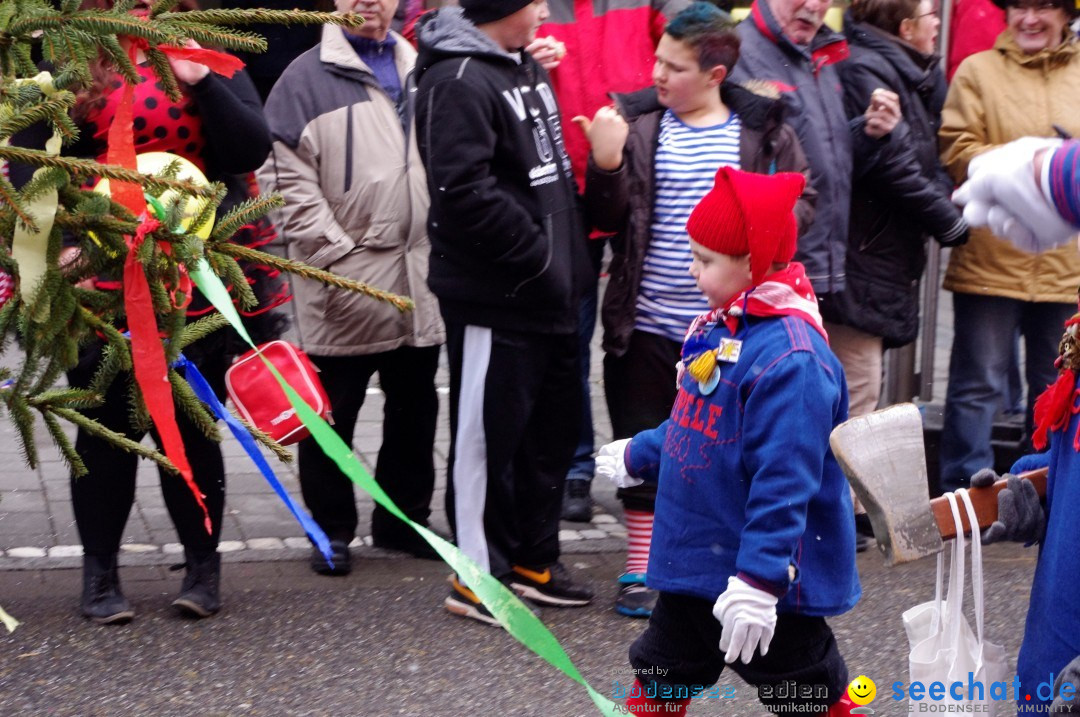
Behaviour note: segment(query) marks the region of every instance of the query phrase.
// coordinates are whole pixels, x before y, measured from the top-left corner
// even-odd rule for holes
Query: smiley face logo
[[[849,684],[848,691],[849,699],[856,704],[861,706],[866,705],[873,701],[876,696],[876,686],[874,682],[864,675],[860,675]]]

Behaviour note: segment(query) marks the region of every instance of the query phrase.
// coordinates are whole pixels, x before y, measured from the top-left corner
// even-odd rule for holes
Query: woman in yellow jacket
[[[1037,255],[1022,251],[985,229],[973,230],[969,244],[953,249],[943,287],[954,292],[955,334],[951,357],[941,449],[941,486],[947,491],[966,485],[971,474],[994,463],[990,440],[993,420],[1006,395],[1008,368],[1017,332],[1024,336],[1029,429],[1034,398],[1055,378],[1054,360],[1063,323],[1075,310],[1080,272],[1080,255],[1072,245]],[[943,163],[958,184],[966,180],[968,164],[978,154],[1023,136],[1054,136],[1059,128],[1080,137],[1080,48],[1068,28],[1076,12],[1073,0],[994,0],[1006,13],[1007,27],[990,50],[970,56],[958,68],[944,106],[940,135]]]

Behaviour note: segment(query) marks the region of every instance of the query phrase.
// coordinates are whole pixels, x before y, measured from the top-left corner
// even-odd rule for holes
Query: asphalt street
[[[181,578],[163,566],[133,566],[122,570],[123,587],[137,608],[137,619],[127,626],[102,627],[89,624],[76,612],[80,573],[72,569],[0,571],[0,604],[24,622],[14,633],[0,635],[0,715],[98,716],[121,715],[202,716],[384,716],[439,717],[476,716],[571,717],[598,714],[583,690],[502,631],[449,615],[440,606],[447,589],[445,567],[438,563],[401,558],[361,558],[350,577],[316,577],[302,560],[225,563],[223,612],[212,618],[197,622],[176,617],[169,605]],[[858,556],[865,597],[852,612],[831,621],[853,677],[864,673],[878,684],[879,698],[871,705],[879,716],[906,714],[908,705],[887,698],[893,681],[907,681],[907,647],[900,616],[905,609],[932,598],[934,560],[889,569],[875,552]],[[544,609],[543,618],[587,679],[600,692],[608,695],[633,680],[625,654],[646,623],[617,616],[611,609],[615,578],[622,569],[621,552],[568,554],[568,565],[594,587],[599,597],[591,607],[569,610]],[[1004,645],[1014,661],[1020,643],[1035,552],[1009,544],[986,549],[987,637]],[[733,699],[696,699],[689,714],[758,717],[764,713],[751,690],[728,672],[720,682],[737,686]]]

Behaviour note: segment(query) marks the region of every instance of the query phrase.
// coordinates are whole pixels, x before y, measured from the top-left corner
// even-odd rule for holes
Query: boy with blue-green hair
[[[739,56],[740,41],[729,16],[709,3],[697,1],[670,20],[658,45],[653,72],[654,86],[634,93],[614,96],[615,106],[599,109],[593,119],[576,118],[587,134],[592,149],[586,176],[588,214],[597,228],[614,233],[610,241],[613,254],[602,308],[605,392],[614,438],[627,438],[666,419],[675,398],[675,369],[686,325],[708,307],[687,271],[692,260],[684,228],[690,211],[712,186],[717,169],[726,166],[763,174],[786,171],[808,174],[807,164],[794,131],[784,123],[784,105],[776,96],[764,96],[727,80]],[[627,523],[629,549],[625,572],[619,579],[616,612],[633,617],[648,618],[657,595],[645,585],[656,493],[650,486],[619,490]],[[805,190],[794,209],[802,231],[812,218],[812,190]]]

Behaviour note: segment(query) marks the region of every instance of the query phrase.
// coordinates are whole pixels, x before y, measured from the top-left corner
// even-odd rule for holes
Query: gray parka
[[[297,318],[296,327],[302,347],[312,355],[347,356],[386,352],[402,346],[430,346],[444,343],[445,334],[436,299],[427,286],[429,244],[425,228],[429,203],[425,173],[416,147],[410,87],[416,54],[407,41],[395,34],[395,61],[404,91],[400,110],[386,94],[338,26],[324,26],[321,43],[296,59],[284,72],[268,98],[265,109],[273,140],[272,154],[256,174],[262,191],[280,193],[287,203],[275,219],[292,258],[412,299],[416,307],[409,313],[359,294],[298,278],[293,279]]]

